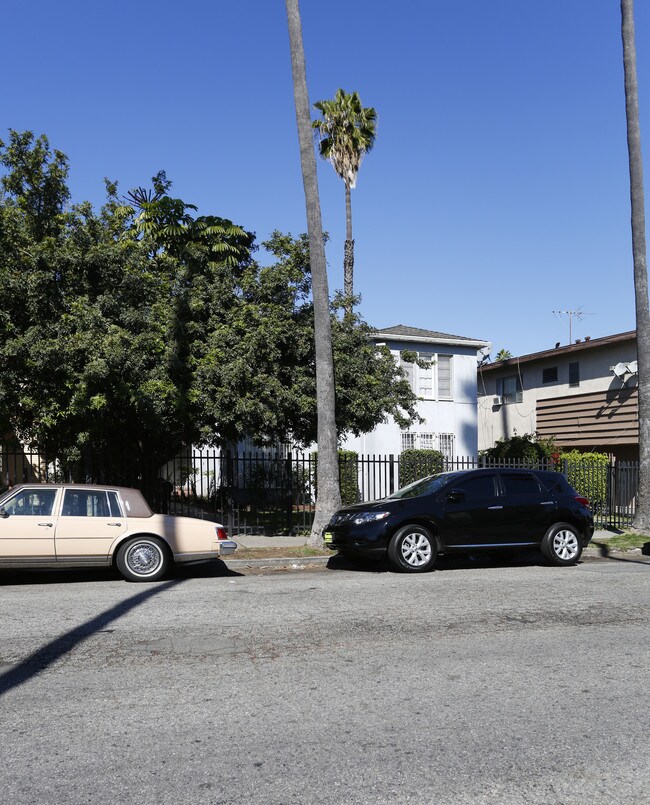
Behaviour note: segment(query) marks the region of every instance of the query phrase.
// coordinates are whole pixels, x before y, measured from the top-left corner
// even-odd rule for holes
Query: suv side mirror
[[[465,499],[465,491],[461,489],[452,489],[447,495],[447,502],[459,502]]]

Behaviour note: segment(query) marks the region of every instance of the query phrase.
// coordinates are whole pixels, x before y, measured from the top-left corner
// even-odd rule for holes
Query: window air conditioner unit
[[[503,399],[501,395],[497,395],[493,397],[493,405],[498,406],[502,405],[503,403]]]

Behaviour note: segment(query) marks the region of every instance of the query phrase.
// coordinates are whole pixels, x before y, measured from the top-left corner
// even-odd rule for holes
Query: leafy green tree
[[[205,423],[218,422],[221,437],[233,442],[248,436],[261,443],[274,439],[288,440],[307,445],[317,440],[316,352],[308,238],[304,235],[298,238],[276,232],[262,246],[275,260],[269,267],[251,261],[241,277],[241,289],[228,312],[221,311],[207,326],[208,339],[195,354],[195,375],[192,392],[205,416]],[[388,349],[375,346],[370,339],[372,330],[358,315],[342,317],[343,297],[333,299],[331,317],[337,409],[337,440],[347,433],[365,433],[391,414],[404,428],[417,419],[416,398]]]
[[[331,515],[340,505],[341,500],[338,467],[335,388],[328,284],[316,164],[311,134],[311,124],[301,21],[298,0],[285,0],[289,34],[294,96],[309,239],[314,307],[315,350],[316,362],[316,395],[318,410],[318,442],[320,457],[318,465],[318,495],[310,539],[311,544],[322,543],[322,532]]]
[[[358,173],[364,155],[372,149],[376,135],[377,114],[373,107],[363,107],[357,92],[347,93],[340,88],[333,99],[316,102],[314,106],[322,114],[322,118],[312,122],[312,127],[317,130],[320,139],[319,148],[322,157],[329,160],[338,176],[344,181],[346,210],[346,238],[344,250],[344,293],[348,297],[347,306],[351,309],[354,290],[353,278],[354,258],[354,241],[352,235],[351,189],[355,188]]]
[[[636,318],[637,348],[639,367],[638,395],[639,417],[639,480],[634,527],[641,531],[650,528],[650,313],[648,290],[643,169],[638,100],[638,91],[633,0],[621,0],[622,34],[626,107],[627,137],[629,160],[632,241]]]
[[[81,475],[96,476],[100,460],[103,474],[122,481],[127,458],[154,482],[156,469],[191,442],[221,444],[251,438],[259,443],[289,439],[306,444],[318,440],[317,349],[309,239],[276,233],[263,245],[272,262],[264,266],[254,258],[254,236],[225,218],[192,215],[193,206],[169,196],[170,182],[158,173],[151,191],[134,190],[126,202],[118,198],[116,184],[107,183],[107,202],[97,214],[87,202],[66,208],[67,188],[62,184],[59,204],[50,205],[57,228],[45,219],[35,230],[32,215],[22,197],[6,191],[0,203],[0,362],[0,428],[82,467]],[[366,431],[390,414],[406,426],[414,419],[416,399],[388,351],[372,345],[369,328],[358,315],[341,318],[342,301],[337,297],[327,315],[334,341],[339,428],[334,437]],[[6,184],[34,197],[52,161],[47,147],[33,161],[29,184]],[[8,169],[7,178],[23,164],[14,164],[5,149],[0,152]]]

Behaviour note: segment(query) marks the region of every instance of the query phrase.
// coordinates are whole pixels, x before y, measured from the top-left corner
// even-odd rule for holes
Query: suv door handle
[[[556,502],[552,500],[550,501],[544,501],[539,504],[541,505],[554,505]]]
[[[495,505],[497,506],[492,506],[488,507],[488,510],[498,510],[503,509],[503,506],[501,505]]]

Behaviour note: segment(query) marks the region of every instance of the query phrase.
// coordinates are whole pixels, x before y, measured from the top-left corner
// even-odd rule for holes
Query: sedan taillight
[[[220,540],[227,540],[228,538],[227,532],[225,528],[222,526],[217,526],[216,529],[217,535],[217,539]]]
[[[588,498],[584,497],[585,496],[575,495],[575,500],[586,507],[590,506],[589,505],[589,501]]]

